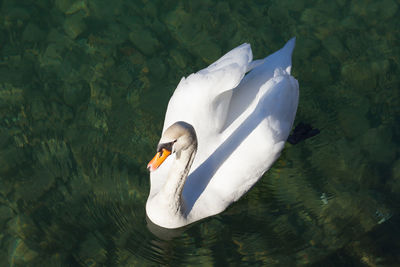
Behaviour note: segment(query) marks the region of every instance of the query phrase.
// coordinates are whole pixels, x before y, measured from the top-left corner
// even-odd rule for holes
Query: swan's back
[[[235,90],[233,90],[233,94],[229,109],[228,115],[225,124],[225,128],[227,128],[237,119],[236,123],[240,123],[249,111],[249,107],[253,103],[263,84],[273,77],[276,69],[280,69],[285,70],[289,75],[291,72],[291,59],[293,50],[295,46],[295,38],[293,38],[287,42],[283,48],[261,60],[257,60],[256,67],[251,72],[247,74]],[[238,117],[242,115],[242,120]],[[235,129],[237,126],[233,126]]]
[[[206,143],[199,142],[199,151],[202,145],[208,147],[208,155],[195,160],[184,188],[183,193],[191,212],[189,215],[195,218],[207,217],[220,212],[247,192],[270,167],[279,156],[291,129],[297,109],[299,92],[297,80],[290,76],[291,66],[291,56],[295,43],[294,37],[281,49],[263,60],[248,64],[247,68],[256,67],[246,75],[237,87],[232,90],[224,125],[220,133],[210,136]]]

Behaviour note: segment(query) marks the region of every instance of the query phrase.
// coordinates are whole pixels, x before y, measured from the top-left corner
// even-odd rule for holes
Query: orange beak
[[[152,160],[148,163],[147,168],[150,170],[148,171],[153,171],[157,169],[165,160],[171,153],[172,152],[168,150],[163,148],[162,151],[163,152],[157,152],[157,153]]]

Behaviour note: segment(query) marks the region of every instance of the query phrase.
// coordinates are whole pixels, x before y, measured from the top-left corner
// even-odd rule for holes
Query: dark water
[[[332,266],[395,266],[399,264],[400,158],[400,77],[399,61],[400,51],[400,2],[395,0],[375,1],[362,0],[354,1],[166,1],[2,0],[0,13],[0,266],[141,266],[162,264],[174,266],[239,266],[291,266],[295,265]],[[278,49],[293,36],[298,37],[293,59],[293,74],[300,82],[300,102],[295,124],[305,121],[322,130],[319,135],[293,146],[288,144],[276,164],[247,195],[220,215],[207,219],[179,232],[148,231],[144,207],[149,189],[149,178],[145,166],[155,152],[167,103],[180,78],[205,67],[226,52],[244,42],[251,43],[255,58],[263,57]]]

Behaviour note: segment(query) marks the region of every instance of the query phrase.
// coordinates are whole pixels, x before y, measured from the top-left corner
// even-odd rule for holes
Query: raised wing
[[[249,44],[244,44],[234,49],[206,68],[181,80],[169,102],[164,123],[164,130],[177,121],[185,121],[193,125],[197,134],[199,144],[208,136],[218,133],[225,123],[232,94],[232,89],[238,85],[244,76],[249,64],[252,60],[252,52]]]

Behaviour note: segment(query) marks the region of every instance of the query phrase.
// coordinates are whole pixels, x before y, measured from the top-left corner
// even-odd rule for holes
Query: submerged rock
[[[392,130],[384,126],[381,126],[377,128],[371,128],[363,135],[361,140],[362,148],[365,152],[367,152],[371,160],[377,162],[385,163],[389,163],[393,161],[396,155],[396,145],[392,143]]]
[[[5,83],[7,84],[0,84],[0,107],[8,107],[14,105],[20,105],[23,101],[23,90],[15,87],[11,84]]]
[[[139,51],[146,55],[150,55],[154,54],[160,45],[159,41],[158,40],[152,33],[152,32],[139,25],[135,25],[129,35],[129,40],[137,47]]]
[[[36,258],[37,258],[39,254],[35,251],[28,247],[25,242],[21,239],[20,238],[16,238],[14,242],[11,242],[9,250],[10,259],[9,262],[10,266],[29,266],[32,261]]]
[[[55,0],[55,5],[59,10],[65,14],[73,14],[81,10],[83,10],[87,11],[87,7],[86,2],[85,0]]]
[[[396,180],[399,185],[400,185],[400,159],[399,159],[393,164],[392,175],[393,180]],[[400,190],[399,191],[400,193]]]
[[[160,79],[164,77],[166,73],[166,69],[167,70],[163,62],[160,58],[156,57],[154,57],[148,61],[148,65],[151,76],[152,75],[158,79]]]
[[[394,16],[397,12],[398,6],[395,1],[391,0],[374,1],[370,1],[366,2],[362,0],[357,1],[352,1],[351,6],[351,11],[359,16],[367,18],[367,22],[372,23],[370,22],[377,23],[390,18]]]
[[[174,49],[170,51],[170,55],[174,61],[176,65],[180,67],[181,68],[185,68],[187,63],[186,62],[185,58],[180,51]]]
[[[14,216],[12,209],[7,206],[3,205],[0,205],[0,230],[3,227],[4,223],[5,223]]]
[[[399,201],[400,199],[400,193],[399,195],[400,189],[400,159],[397,159],[392,166],[391,172],[391,176],[387,184],[388,188],[389,186],[389,191],[392,192],[394,197]]]
[[[344,79],[345,79],[354,86],[360,88],[371,88],[375,86],[376,86],[376,78],[371,71],[370,62],[362,62],[364,61],[352,62],[351,61],[344,63],[342,66],[341,73]]]
[[[84,21],[83,20],[83,16],[80,14],[74,14],[76,15],[72,15],[66,18],[64,22],[64,29],[67,35],[72,39],[74,39],[80,34],[84,31],[86,30],[86,25]]]
[[[33,119],[37,120],[45,118],[47,114],[46,107],[45,109],[44,102],[39,98],[33,98],[31,101],[31,114],[33,118]]]
[[[197,39],[198,44],[194,44],[192,48],[196,55],[196,56],[200,56],[207,64],[211,64],[212,63],[221,56],[221,51],[218,45],[212,41],[208,38],[201,39],[201,37],[198,41]]]
[[[7,148],[2,148],[0,155],[0,175],[4,175],[4,179],[2,176],[0,180],[0,185],[5,184],[5,188],[0,189],[0,192],[5,193],[7,193],[8,189],[7,191],[9,185],[14,183],[15,182],[10,182],[6,180],[7,174],[13,170],[18,164],[21,160],[21,151],[17,148],[14,146],[9,145]]]
[[[79,258],[89,266],[95,266],[95,265],[104,263],[107,258],[107,253],[104,246],[101,241],[96,236],[91,233],[89,233],[86,237],[85,242],[84,240],[82,244],[80,244]]]
[[[330,54],[340,60],[344,58],[345,54],[344,53],[344,47],[341,41],[338,37],[333,35],[328,37],[321,41],[326,50],[327,49]]]
[[[62,61],[61,53],[63,49],[63,48],[58,45],[51,43],[47,46],[47,47],[45,51],[39,58],[39,60],[41,67],[48,67],[48,66],[52,67],[61,65]]]
[[[80,82],[82,83],[77,83],[69,84],[71,83],[66,83],[63,88],[63,94],[64,100],[66,104],[72,107],[76,107],[88,99],[90,93],[90,89],[88,84],[84,83]]]
[[[37,25],[33,23],[29,23],[25,28],[22,34],[22,40],[25,42],[41,42],[45,38],[46,34],[43,30],[40,29]]]
[[[314,57],[313,61],[312,62],[312,68],[311,70],[313,74],[312,78],[314,82],[318,82],[324,84],[330,83],[332,80],[332,75],[330,67],[322,57]]]
[[[361,114],[356,112],[358,111],[354,109],[343,109],[339,111],[338,119],[339,119],[340,126],[343,131],[348,138],[355,138],[360,136],[364,134],[370,127],[369,122],[365,116],[361,113]]]

